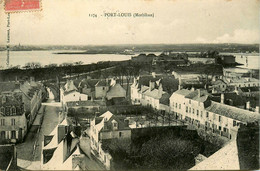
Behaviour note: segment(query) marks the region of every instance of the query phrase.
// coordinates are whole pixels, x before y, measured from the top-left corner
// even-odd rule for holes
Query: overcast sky
[[[11,44],[34,45],[68,45],[113,44],[154,44],[165,43],[169,44],[188,43],[259,43],[259,0],[42,0],[42,11],[36,12],[11,14]],[[106,12],[154,13],[155,18],[111,18],[99,17]],[[6,45],[6,25],[7,15],[3,10],[3,3],[0,4],[0,45]],[[88,16],[93,13],[98,14],[99,18],[92,18]]]

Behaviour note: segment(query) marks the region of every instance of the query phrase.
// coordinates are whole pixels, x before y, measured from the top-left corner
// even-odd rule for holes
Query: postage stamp
[[[5,0],[5,12],[9,13],[10,12],[17,12],[30,11],[41,10],[41,0]]]

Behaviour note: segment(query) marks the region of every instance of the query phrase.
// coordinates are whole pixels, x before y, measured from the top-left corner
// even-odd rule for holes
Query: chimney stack
[[[153,78],[156,78],[156,74],[157,73],[153,72],[152,73]]]
[[[221,93],[221,103],[224,104],[224,93]]]
[[[249,110],[250,108],[250,101],[246,102],[246,109]]]
[[[191,91],[195,91],[195,89],[192,85]]]
[[[149,90],[152,91],[154,89],[155,85],[155,83],[150,80],[149,83]]]
[[[216,81],[216,76],[213,76],[212,79],[212,81]]]
[[[202,90],[198,89],[198,97],[201,97],[201,91]]]
[[[256,106],[255,111],[257,113],[259,113],[259,106]]]
[[[160,83],[158,90],[158,96],[160,97],[162,95],[163,87],[162,89],[162,84]]]

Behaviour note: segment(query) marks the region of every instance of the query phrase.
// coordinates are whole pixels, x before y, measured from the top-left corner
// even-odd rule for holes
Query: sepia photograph
[[[27,170],[179,170],[259,170],[259,121],[260,117],[259,106],[259,83],[260,0],[0,0],[0,171]]]

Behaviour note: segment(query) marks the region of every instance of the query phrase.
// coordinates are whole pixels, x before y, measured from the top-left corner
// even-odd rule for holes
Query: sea
[[[10,51],[9,60],[9,66],[17,66],[19,65],[21,67],[30,62],[38,62],[43,66],[55,63],[59,65],[63,63],[72,63],[81,61],[84,63],[82,64],[87,64],[96,63],[102,61],[122,61],[131,59],[131,57],[136,55],[111,54],[54,54],[62,51],[57,51],[51,50],[53,51]],[[242,68],[257,69],[259,68],[259,54],[255,53],[222,53],[225,54],[230,54],[236,56],[236,62],[243,64],[244,65],[237,66]],[[0,67],[2,68],[6,66],[7,51],[0,51]],[[158,55],[162,52],[142,52],[147,54],[152,53]],[[65,52],[67,51],[63,51],[61,52]],[[137,55],[141,52],[139,52]]]

